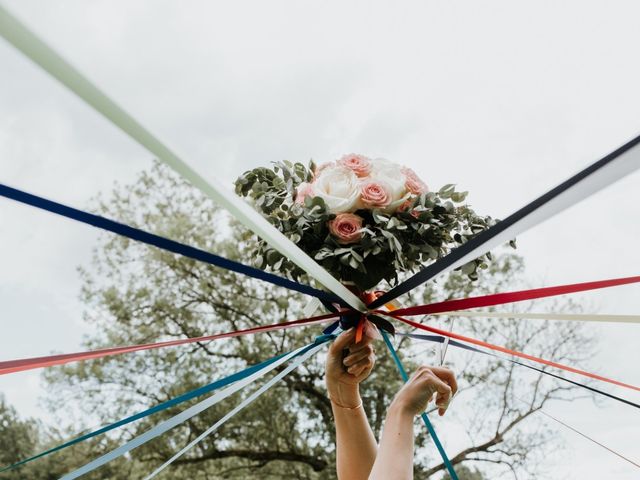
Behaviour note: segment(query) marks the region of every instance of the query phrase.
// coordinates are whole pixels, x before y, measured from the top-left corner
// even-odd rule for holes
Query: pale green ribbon
[[[33,33],[4,7],[0,4],[0,34],[11,44],[133,139],[220,205],[226,209],[238,220],[258,235],[283,255],[291,260],[321,284],[358,310],[362,310],[366,307],[359,298],[350,291],[251,207],[215,180],[210,178],[206,180],[156,137],[55,51]]]
[[[165,469],[172,463],[219,428],[230,419],[254,401],[281,380],[292,371],[296,369],[306,360],[317,352],[322,347],[322,343],[312,348],[292,361],[292,363],[253,393],[209,428],[192,441],[150,474],[143,480],[149,480],[155,477]]]
[[[315,352],[319,346],[302,347],[279,358],[272,363],[216,393],[171,418],[164,421],[122,445],[66,475],[60,480],[72,480],[87,474],[159,436],[178,425],[186,421],[248,386],[253,382],[263,377],[289,360],[299,355],[312,350]]]

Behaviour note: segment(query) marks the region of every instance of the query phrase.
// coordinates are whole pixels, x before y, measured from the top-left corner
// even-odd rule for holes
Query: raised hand
[[[326,363],[326,382],[329,395],[334,402],[343,407],[353,408],[360,404],[360,399],[358,385],[369,376],[375,364],[375,351],[372,343],[374,338],[375,328],[372,324],[368,323],[365,329],[365,334],[361,342],[355,344],[355,327],[343,333],[334,341],[329,350]]]
[[[426,410],[428,404],[436,393],[436,405],[441,416],[445,414],[452,396],[458,391],[457,383],[454,375],[452,371],[446,368],[421,366],[414,374],[397,394],[393,402],[399,409],[408,413],[414,416],[420,414]]]

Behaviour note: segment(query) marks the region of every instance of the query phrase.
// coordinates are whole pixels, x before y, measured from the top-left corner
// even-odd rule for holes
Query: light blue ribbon
[[[4,468],[0,469],[0,473],[10,470],[35,460],[77,444],[102,434],[167,409],[216,390],[227,386],[244,379],[265,368],[292,352],[287,352],[269,359],[260,363],[249,367],[223,378],[206,385],[185,393],[179,396],[150,408],[93,431],[77,437],[69,441]],[[327,337],[319,337],[320,341]]]
[[[313,343],[278,357],[260,369],[256,369],[251,373],[238,380],[233,384],[173,417],[162,422],[154,427],[117,448],[62,477],[63,480],[71,480],[86,474],[144,444],[225,399],[268,373],[292,358],[304,355],[311,350],[335,337],[331,335],[320,335]]]
[[[218,429],[225,423],[254,401],[292,371],[298,368],[301,364],[318,351],[326,340],[321,340],[318,344],[296,356],[292,361],[290,365],[267,382],[219,420],[213,425],[192,441],[150,474],[143,480],[150,480],[154,478],[181,456]]]

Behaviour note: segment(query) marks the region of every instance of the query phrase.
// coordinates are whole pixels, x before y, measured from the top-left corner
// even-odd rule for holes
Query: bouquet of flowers
[[[301,163],[278,162],[271,168],[256,168],[241,175],[235,182],[236,192],[240,195],[249,198],[269,221],[343,283],[350,285],[359,293],[372,289],[383,280],[392,285],[397,283],[399,274],[419,270],[425,263],[434,261],[496,222],[492,218],[479,216],[463,202],[468,192],[458,192],[453,185],[445,185],[437,191],[430,191],[425,182],[412,170],[384,159],[371,159],[361,155],[349,154],[336,161],[317,165],[313,161],[307,166]],[[305,273],[292,262],[261,240],[256,257],[260,267],[267,267],[297,280]],[[475,281],[479,269],[487,268],[488,254],[461,267],[463,273]]]

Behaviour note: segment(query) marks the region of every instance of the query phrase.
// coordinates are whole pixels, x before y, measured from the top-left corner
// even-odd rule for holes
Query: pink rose
[[[414,170],[408,167],[404,166],[402,166],[400,170],[407,178],[412,178],[418,180],[421,178],[416,174]]]
[[[398,211],[402,212],[406,212],[411,208],[414,202],[415,198],[410,198],[405,201],[398,207]],[[413,209],[409,212],[408,213],[416,219],[418,219],[419,216],[421,212],[415,209]]]
[[[410,198],[406,200],[396,209],[401,212],[404,212],[408,210],[412,205],[414,201],[414,198]]]
[[[362,238],[362,229],[363,219],[357,215],[349,213],[342,213],[337,215],[334,219],[328,222],[328,227],[331,234],[337,238],[338,243],[343,244],[349,244],[356,243]]]
[[[427,185],[421,180],[408,177],[405,185],[407,190],[413,194],[418,195],[429,192]]]
[[[336,162],[337,164],[351,169],[359,177],[364,177],[368,176],[371,171],[371,160],[365,156],[351,153],[353,154],[344,155],[344,156]]]
[[[360,196],[360,200],[363,206],[370,209],[381,208],[387,207],[391,202],[392,200],[389,187],[383,181],[369,181],[361,184]]]
[[[296,190],[296,194],[295,201],[296,203],[303,204],[307,196],[311,197],[315,196],[314,191],[313,185],[309,183],[305,182],[299,185]]]
[[[405,186],[407,190],[413,194],[419,195],[423,193],[427,193],[429,191],[427,186],[411,168],[406,167],[402,167],[401,171],[405,175],[406,179]]]

